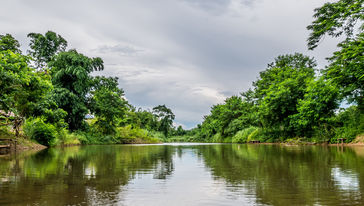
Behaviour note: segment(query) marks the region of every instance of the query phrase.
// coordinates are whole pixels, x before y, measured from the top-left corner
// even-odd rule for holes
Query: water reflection
[[[168,145],[137,145],[91,146],[50,149],[33,154],[22,154],[15,156],[0,158],[0,205],[22,205],[26,204],[49,205],[207,205],[235,205],[239,204],[262,205],[364,205],[363,193],[364,189],[364,148],[344,148],[313,146],[294,146],[288,147],[273,145],[198,144],[196,144],[172,144]]]
[[[313,205],[317,204],[322,205],[364,205],[363,194],[364,163],[363,159],[357,156],[354,149],[350,148],[342,148],[313,146],[297,146],[285,147],[274,145],[221,145],[223,146],[205,147],[201,150],[206,164],[211,170],[215,177],[225,180],[233,194],[240,195],[235,192],[237,187],[241,187],[255,194],[258,203],[272,205]]]

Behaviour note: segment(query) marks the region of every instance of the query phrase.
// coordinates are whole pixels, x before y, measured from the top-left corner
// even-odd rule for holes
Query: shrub
[[[354,140],[356,136],[364,133],[364,115],[362,111],[356,106],[351,106],[338,114],[334,119],[333,121],[336,125],[334,132],[335,134],[333,138],[331,138],[330,142],[333,143],[337,143],[339,138],[343,138],[346,139],[346,142],[350,142]]]
[[[152,137],[158,139],[159,139],[159,140],[164,142],[168,140],[162,132],[154,131],[149,131],[148,134]]]
[[[265,138],[265,134],[262,128],[257,128],[252,132],[250,133],[248,137],[248,141],[253,140],[258,140],[262,142],[264,142]]]
[[[219,143],[223,142],[223,138],[220,133],[216,133],[212,138],[211,142],[218,143]]]
[[[65,134],[62,139],[61,144],[64,145],[76,145],[81,144],[80,138],[81,140],[82,136],[81,136],[76,133],[69,133],[65,130],[64,129],[62,133],[65,132]],[[58,139],[60,139],[59,137]]]
[[[135,143],[156,143],[160,142],[160,140],[151,136],[147,130],[139,128],[133,128],[131,127],[133,126],[129,125],[124,127],[119,127],[116,129],[116,133],[115,138],[118,144],[119,143],[124,143],[128,144]]]
[[[71,134],[74,135],[78,138],[77,139],[82,143],[80,144],[102,144],[102,142],[100,140],[100,135],[94,132],[92,131],[94,130],[89,130],[88,132],[82,131],[77,131]]]
[[[43,119],[38,117],[39,118],[32,119],[28,119],[25,124],[24,129],[25,135],[43,145],[50,146],[56,145],[57,141],[57,134],[58,136],[57,130],[55,126],[49,123],[45,123]]]
[[[252,136],[253,133],[259,129],[255,127],[249,127],[247,128],[246,128],[237,132],[232,139],[232,142],[235,143],[244,143],[248,142],[252,140],[256,137],[256,134],[255,134]]]

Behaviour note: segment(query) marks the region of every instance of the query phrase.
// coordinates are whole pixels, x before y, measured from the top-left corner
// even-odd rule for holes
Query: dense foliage
[[[328,60],[328,66],[322,70],[318,69],[314,58],[299,53],[280,55],[261,72],[251,88],[237,96],[228,97],[224,103],[212,106],[210,114],[204,117],[204,121],[195,128],[186,131],[180,126],[176,128],[172,125],[175,117],[171,109],[161,104],[149,110],[138,109],[128,103],[116,77],[97,76],[97,72],[104,70],[103,59],[88,57],[74,50],[67,50],[67,41],[61,36],[51,31],[44,34],[34,33],[27,34],[30,39],[28,55],[21,54],[20,43],[9,34],[0,35],[0,128],[0,132],[7,128],[13,131],[16,136],[25,136],[46,145],[71,144],[131,143],[169,141],[235,142],[242,143],[251,141],[274,142],[302,138],[306,141],[323,142],[336,142],[340,137],[349,142],[364,132],[364,102],[363,98],[364,72],[364,0],[337,0],[314,10],[314,21],[307,27],[311,32],[308,39],[308,49],[315,49],[326,34],[332,37],[346,36],[338,45],[338,49]]]
[[[240,97],[236,96],[226,99],[224,103],[213,106],[209,115],[205,116],[203,123],[191,131],[192,139],[200,141],[235,142],[248,142],[253,140],[266,141],[287,141],[293,138],[302,138],[306,141],[325,142],[337,142],[338,139],[343,138],[348,142],[352,141],[357,135],[364,135],[364,107],[363,96],[364,74],[364,13],[363,0],[337,0],[339,1],[324,4],[322,7],[315,9],[314,20],[307,28],[311,31],[308,41],[308,49],[315,49],[326,34],[332,37],[338,37],[345,34],[346,39],[338,44],[339,51],[334,52],[333,56],[328,58],[329,65],[319,72],[314,59],[302,54],[292,54],[278,56],[273,63],[269,64],[266,70],[260,73],[258,80],[253,83],[253,88],[242,93]],[[339,110],[339,105],[345,106]]]
[[[131,143],[160,142],[172,134],[174,115],[170,109],[163,104],[153,108],[153,112],[137,110],[124,99],[124,92],[118,85],[118,78],[90,75],[104,69],[102,58],[90,58],[74,50],[67,50],[67,41],[61,36],[49,30],[46,34],[31,33],[27,36],[31,39],[28,51],[29,55],[23,55],[19,48],[21,44],[9,34],[0,35],[0,123],[1,131],[12,130],[17,137],[30,138],[44,145],[75,144],[83,143],[87,144],[118,143]]]

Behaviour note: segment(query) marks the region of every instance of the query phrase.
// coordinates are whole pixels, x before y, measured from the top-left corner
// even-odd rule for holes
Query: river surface
[[[14,155],[0,157],[0,205],[159,205],[304,205],[364,205],[364,147],[285,146],[271,145],[205,144],[166,144],[162,145],[133,145],[87,146],[49,149],[34,153],[22,153]]]

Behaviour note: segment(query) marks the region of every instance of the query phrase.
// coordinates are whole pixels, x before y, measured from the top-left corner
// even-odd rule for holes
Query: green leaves
[[[115,133],[116,122],[123,118],[126,112],[127,108],[127,103],[123,96],[124,96],[123,90],[118,88],[117,78],[96,77],[93,81],[93,87],[95,89],[91,92],[92,96],[90,104],[90,110],[97,118],[95,125],[98,126],[100,131],[104,134],[111,134]]]
[[[260,79],[253,83],[255,95],[259,110],[258,112],[260,121],[264,127],[271,128],[275,130],[283,131],[283,136],[294,136],[295,134],[294,129],[290,122],[290,118],[294,115],[298,113],[297,108],[298,101],[304,97],[308,84],[314,77],[316,64],[313,58],[308,57],[297,53],[292,55],[284,55],[277,57],[273,63],[269,64],[267,70],[260,73]]]
[[[306,89],[306,92],[303,99],[299,99],[297,107],[298,113],[291,117],[292,123],[295,127],[299,134],[308,136],[314,127],[314,126],[326,123],[328,122],[328,119],[334,116],[334,111],[338,106],[338,96],[339,92],[338,88],[334,86],[331,82],[326,81],[322,78],[317,80],[313,80]]]
[[[364,5],[364,0],[341,0],[331,3],[327,3],[323,6],[319,8],[315,9],[314,20],[311,25],[308,26],[307,29],[312,31],[308,39],[308,46],[311,50],[317,47],[324,35],[328,34],[333,37],[339,37],[344,33],[349,40],[353,36],[354,32],[355,25],[359,24],[361,32],[363,31],[364,25],[364,10],[363,3]]]
[[[11,113],[14,117],[12,123],[17,135],[19,135],[19,129],[24,119],[39,113],[39,107],[44,102],[47,95],[52,91],[53,87],[50,81],[50,76],[42,72],[38,72],[34,69],[28,66],[29,58],[18,53],[13,53],[10,49],[5,51],[0,51],[0,91],[1,89],[0,98],[0,110],[4,111],[7,114]]]
[[[273,63],[268,64],[268,68],[264,71],[260,73],[260,77],[257,81],[253,83],[253,88],[242,94],[243,98],[235,96],[226,99],[224,103],[213,106],[211,110],[211,114],[205,117],[204,121],[199,128],[199,136],[203,139],[210,141],[225,141],[229,138],[233,137],[233,142],[245,142],[249,141],[248,135],[254,130],[256,138],[274,140],[279,139],[283,140],[289,137],[312,137],[317,125],[326,124],[334,114],[334,110],[338,107],[338,89],[332,81],[328,81],[322,78],[315,79],[316,64],[315,59],[297,53],[296,54],[282,55],[277,57]]]
[[[60,108],[64,110],[68,113],[66,120],[71,130],[74,130],[82,128],[84,123],[84,118],[88,111],[87,107],[89,100],[89,94],[91,91],[94,81],[90,74],[92,72],[101,70],[104,68],[102,58],[90,58],[74,50],[71,50],[66,52],[62,52],[52,58],[48,65],[51,69],[52,81],[53,85],[57,88],[55,91],[55,99]]]
[[[233,136],[238,131],[257,123],[256,108],[254,104],[240,97],[236,96],[231,96],[233,97],[227,98],[223,104],[214,105],[211,110],[211,114],[205,117],[204,121],[201,126],[201,130],[200,135],[206,139],[211,138],[217,133],[223,137]]]
[[[335,37],[337,37],[345,33],[347,38],[342,42],[338,44],[340,51],[335,52],[332,57],[328,58],[330,64],[324,71],[325,78],[333,80],[333,83],[337,84],[340,89],[342,94],[342,98],[347,98],[350,102],[354,102],[358,104],[360,110],[363,110],[363,89],[364,81],[362,77],[364,74],[364,23],[364,0],[340,0],[333,3],[327,3],[323,6],[315,10],[315,20],[307,28],[312,31],[308,39],[308,43],[309,49],[314,49],[325,34]],[[359,27],[356,33],[355,31],[357,24]]]
[[[28,50],[30,56],[34,58],[37,68],[42,68],[45,66],[51,61],[52,57],[65,50],[67,46],[67,42],[62,36],[58,35],[55,32],[49,31],[44,35],[37,33],[29,33],[27,37],[31,38],[30,43],[30,50]]]
[[[153,108],[153,114],[157,117],[160,122],[159,128],[158,130],[163,132],[166,137],[168,136],[170,129],[171,128],[173,124],[173,120],[175,119],[175,115],[173,114],[172,110],[167,107],[164,105],[159,105]]]
[[[352,40],[347,40],[339,44],[340,51],[335,52],[333,56],[329,58],[330,64],[323,72],[326,79],[330,79],[337,84],[341,91],[342,97],[348,98],[349,102],[356,102],[361,108],[363,107],[364,85],[364,78],[362,78],[364,74],[364,33],[362,33],[357,36],[357,38]]]
[[[0,51],[5,51],[9,50],[15,53],[19,53],[20,54],[21,52],[19,48],[20,48],[20,45],[18,41],[11,36],[13,35],[7,34],[5,35],[0,35]]]

